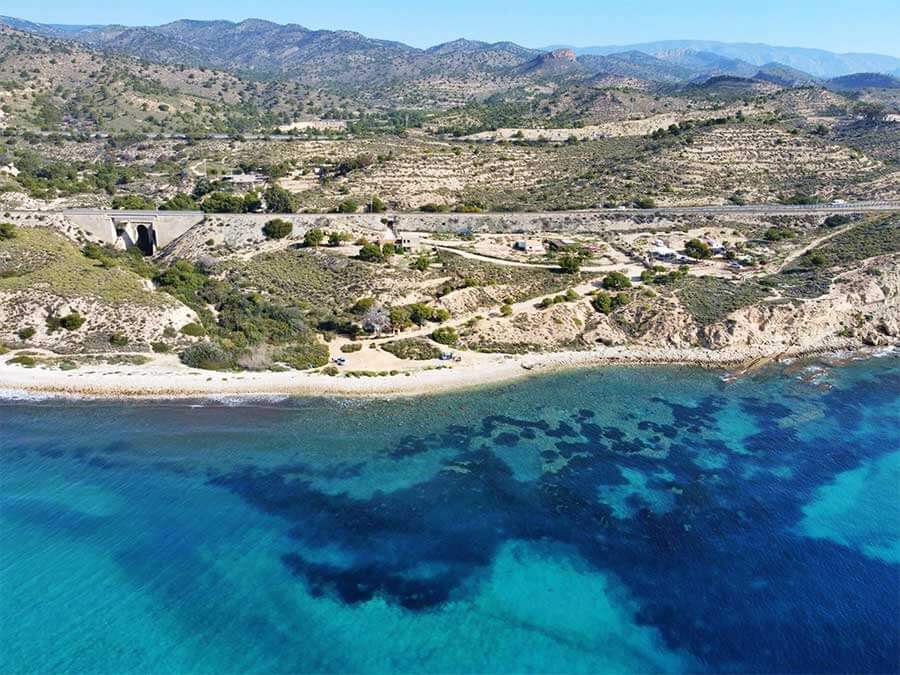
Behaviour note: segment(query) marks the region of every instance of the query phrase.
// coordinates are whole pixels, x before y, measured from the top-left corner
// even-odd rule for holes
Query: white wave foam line
[[[6,389],[0,389],[0,401],[16,401],[35,402],[60,398],[65,398],[57,394],[45,392],[33,392],[24,390]]]

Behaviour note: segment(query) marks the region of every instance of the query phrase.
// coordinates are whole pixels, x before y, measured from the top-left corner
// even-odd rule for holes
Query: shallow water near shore
[[[900,649],[900,358],[894,356],[839,365],[805,361],[725,383],[717,371],[673,367],[596,369],[552,375],[466,393],[397,400],[296,399],[146,402],[25,400],[0,402],[0,672],[617,672],[897,672]]]

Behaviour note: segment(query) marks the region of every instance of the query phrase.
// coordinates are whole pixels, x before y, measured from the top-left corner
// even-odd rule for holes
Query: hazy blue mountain
[[[763,64],[754,75],[754,79],[761,80],[784,86],[804,86],[818,83],[822,80],[813,76],[808,73],[777,62]]]
[[[719,75],[732,75],[740,77],[749,77],[758,71],[758,67],[745,61],[720,55],[713,52],[688,49],[671,49],[657,52],[651,55],[660,60],[676,64],[708,76]],[[638,53],[646,53],[639,50],[631,50]]]
[[[70,36],[79,32],[95,30],[104,27],[100,25],[78,25],[56,24],[40,24],[17,18],[4,16],[0,15],[0,23],[26,32],[50,35],[60,37]]]
[[[657,82],[672,83],[689,80],[700,75],[703,70],[682,65],[674,62],[663,60],[636,50],[604,55],[578,55],[578,61],[591,69],[596,74],[602,73]]]
[[[569,47],[579,55],[590,54],[602,55],[634,50],[658,56],[681,50],[691,50],[697,52],[707,52],[732,59],[736,59],[759,66],[772,62],[777,62],[808,73],[817,77],[834,77],[859,72],[877,72],[892,73],[900,68],[900,58],[880,54],[852,53],[841,54],[819,49],[777,46],[758,43],[732,43],[698,40],[670,40],[624,45],[577,47],[561,45],[546,48]]]

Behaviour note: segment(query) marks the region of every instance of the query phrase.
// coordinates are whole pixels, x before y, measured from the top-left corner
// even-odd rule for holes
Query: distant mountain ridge
[[[353,31],[310,29],[298,24],[281,24],[259,19],[248,19],[237,23],[223,20],[180,20],[158,26],[70,26],[38,23],[0,16],[0,24],[41,36],[75,41],[111,52],[118,52],[164,64],[182,64],[270,76],[284,76],[315,84],[359,88],[414,82],[423,83],[442,78],[488,78],[497,90],[540,81],[557,83],[613,77],[665,85],[700,83],[714,77],[733,77],[756,80],[780,86],[816,85],[827,79],[862,73],[900,73],[900,58],[874,54],[836,54],[822,50],[706,41],[678,40],[609,47],[531,49],[508,41],[491,43],[461,38],[423,49],[392,41],[371,38]],[[876,80],[859,78],[853,81],[862,83]]]
[[[857,73],[830,79],[827,83],[830,88],[838,90],[855,90],[871,88],[874,89],[900,89],[900,78],[894,76],[878,73]]]

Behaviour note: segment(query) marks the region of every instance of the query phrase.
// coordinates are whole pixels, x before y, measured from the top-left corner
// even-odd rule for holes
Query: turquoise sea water
[[[899,672],[900,655],[900,358],[888,357],[833,367],[813,363],[769,370],[729,383],[719,373],[677,368],[610,368],[551,376],[465,394],[392,401],[287,400],[149,403],[12,400],[0,403],[0,673],[491,672]]]

